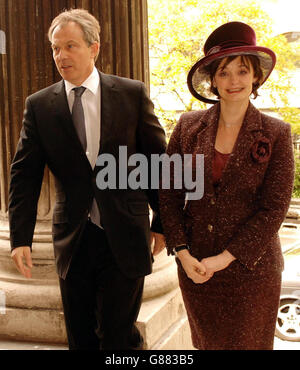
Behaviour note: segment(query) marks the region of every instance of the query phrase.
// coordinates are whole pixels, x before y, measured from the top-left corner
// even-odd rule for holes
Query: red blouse
[[[222,175],[222,173],[226,165],[228,160],[231,153],[226,154],[218,152],[215,148],[214,152],[214,156],[212,168],[213,181],[214,185],[217,185]]]

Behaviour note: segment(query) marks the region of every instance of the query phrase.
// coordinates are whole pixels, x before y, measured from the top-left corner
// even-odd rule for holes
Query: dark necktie
[[[85,87],[80,87],[76,88],[73,88],[75,96],[74,102],[72,110],[72,115],[73,123],[75,127],[77,134],[83,148],[84,152],[86,152],[87,147],[87,143],[85,125],[84,113],[81,98],[82,95],[86,89]]]
[[[86,134],[85,125],[84,113],[82,105],[81,97],[84,92],[87,89],[83,87],[79,87],[77,88],[73,88],[75,94],[75,98],[72,110],[72,117],[75,128],[79,139],[85,152],[86,152],[87,146]],[[100,220],[100,215],[97,203],[95,198],[93,198],[93,202],[90,211],[90,216],[93,223],[101,227]]]

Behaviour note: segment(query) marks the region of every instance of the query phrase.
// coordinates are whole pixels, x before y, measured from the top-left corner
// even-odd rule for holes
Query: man
[[[151,273],[152,259],[150,244],[154,243],[154,256],[165,247],[159,218],[157,190],[110,189],[98,190],[95,179],[101,167],[95,166],[97,156],[107,152],[117,159],[119,146],[126,146],[128,154],[141,153],[149,158],[151,154],[165,152],[165,134],[153,112],[153,105],[148,97],[143,83],[101,73],[95,67],[95,61],[98,55],[100,43],[99,37],[100,29],[98,21],[84,9],[74,9],[62,13],[54,19],[49,30],[49,36],[56,66],[63,80],[27,98],[20,138],[11,169],[11,179],[9,199],[9,213],[11,236],[12,257],[19,271],[26,277],[31,277],[31,247],[36,217],[36,210],[46,163],[55,176],[56,202],[53,217],[53,236],[56,264],[59,277],[69,345],[69,349],[142,349],[142,338],[135,324],[141,303],[144,276]],[[150,237],[148,202],[153,210],[152,231]]]

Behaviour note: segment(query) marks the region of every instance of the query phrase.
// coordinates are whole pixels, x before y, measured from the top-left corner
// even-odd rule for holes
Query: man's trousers
[[[88,221],[86,225],[80,245],[73,257],[66,279],[60,279],[60,285],[69,345],[69,349],[113,349],[118,350],[143,349],[143,339],[135,324],[141,304],[144,281],[144,277],[134,279],[130,279],[123,274],[116,264],[108,243],[104,230]]]

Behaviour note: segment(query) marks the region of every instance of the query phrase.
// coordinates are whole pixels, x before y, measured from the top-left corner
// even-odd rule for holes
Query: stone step
[[[161,341],[163,342],[167,332],[171,329],[170,336],[171,338],[176,332],[176,324],[180,327],[184,328],[184,322],[180,322],[186,314],[184,305],[182,299],[181,293],[179,287],[163,296],[146,301],[143,302],[137,322],[137,324],[146,341],[146,348],[151,349]],[[174,330],[172,332],[172,326]]]
[[[190,329],[187,317],[185,314],[180,319],[176,321],[162,337],[152,346],[151,350],[193,350],[195,349],[192,344],[191,337]]]
[[[30,342],[14,341],[2,339],[0,337],[0,350],[68,350],[68,346],[66,345],[56,345],[52,343],[40,343]]]
[[[42,342],[55,344],[56,343],[62,344],[67,342],[65,330],[64,315],[61,310],[41,309],[30,309],[7,307],[6,306],[5,313],[0,315],[1,338],[4,338],[8,340],[12,340],[28,342],[37,342],[42,343]]]
[[[145,349],[193,349],[191,343],[189,327],[187,322],[185,310],[179,287],[163,296],[143,302],[137,322],[139,328],[145,339]],[[66,349],[66,344],[60,342],[66,338],[63,312],[59,310],[41,309],[24,309],[6,307],[5,314],[0,315],[1,338],[11,347],[15,344],[22,347],[28,347],[28,349],[44,349],[46,348],[53,349],[57,348]],[[45,344],[35,344],[43,342],[44,339]],[[39,325],[34,325],[37,321]]]

